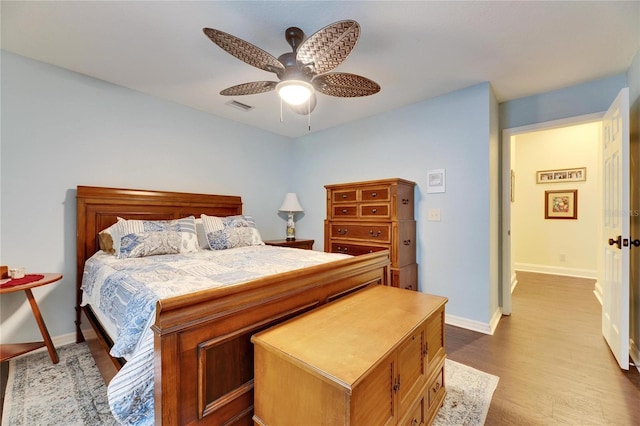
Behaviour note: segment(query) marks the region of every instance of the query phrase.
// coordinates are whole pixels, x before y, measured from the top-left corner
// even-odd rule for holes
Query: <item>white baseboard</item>
[[[493,335],[498,325],[500,320],[502,317],[502,312],[500,308],[498,308],[494,313],[491,319],[490,324],[491,335]]]
[[[582,278],[597,279],[598,275],[597,270],[562,267],[535,264],[517,263],[514,265],[514,269],[520,271],[532,272],[539,273],[557,275],[576,277]]]
[[[74,332],[68,334],[52,337],[52,342],[55,348],[76,342],[76,333]],[[19,356],[14,357],[17,358],[23,357],[34,353],[41,352],[46,352],[47,350],[46,345],[44,347],[31,351]]]
[[[514,272],[511,277],[511,292],[512,294],[518,284],[517,277],[517,276],[515,272]]]
[[[599,282],[600,281],[596,281],[594,288],[594,291],[593,291],[596,298],[600,304],[601,306],[603,303],[603,296],[602,287]]]
[[[640,349],[636,344],[633,339],[630,339],[630,356],[634,363],[637,370],[640,372]]]
[[[485,334],[492,335],[493,333],[491,325],[489,324],[452,315],[445,313],[445,323],[451,325],[482,333]]]

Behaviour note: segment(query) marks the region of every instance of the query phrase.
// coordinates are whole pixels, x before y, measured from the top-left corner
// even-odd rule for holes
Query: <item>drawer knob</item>
[[[409,246],[407,245],[411,245],[411,241],[409,238],[408,240],[404,240],[403,243],[403,244]]]
[[[346,248],[338,247],[337,248],[338,253],[347,254],[348,249],[345,247]]]
[[[342,194],[342,198],[345,199],[347,198],[347,194]]]
[[[380,236],[381,232],[382,231],[378,231],[370,230],[369,233],[369,235],[373,237],[377,237]]]
[[[409,204],[410,200],[405,198],[402,199],[402,204]]]
[[[371,210],[372,214],[376,214],[377,213],[377,209],[375,208],[374,208]]]
[[[337,232],[340,235],[346,235],[348,231],[348,229],[347,228],[343,229],[339,228],[338,227]]]
[[[343,209],[342,212],[344,214],[348,213],[347,212],[347,209]]]
[[[433,392],[437,392],[439,390],[440,386],[441,386],[439,382],[436,382],[433,388]]]
[[[377,195],[377,193],[376,192],[372,192],[371,195],[372,197],[376,197]]]

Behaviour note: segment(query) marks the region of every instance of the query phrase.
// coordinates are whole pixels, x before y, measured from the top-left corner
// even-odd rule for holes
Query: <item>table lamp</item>
[[[279,211],[288,212],[288,216],[286,234],[286,241],[295,241],[295,230],[294,213],[304,211],[297,198],[296,193],[287,193]]]

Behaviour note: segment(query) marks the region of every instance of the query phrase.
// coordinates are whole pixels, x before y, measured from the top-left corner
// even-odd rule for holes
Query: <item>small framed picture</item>
[[[536,183],[540,184],[543,183],[554,183],[567,182],[586,181],[586,167],[581,167],[579,168],[537,171],[536,174]]]
[[[435,169],[427,171],[427,193],[445,193],[445,169]]]
[[[577,194],[577,190],[567,190],[545,191],[545,219],[577,219],[577,209],[578,205]]]

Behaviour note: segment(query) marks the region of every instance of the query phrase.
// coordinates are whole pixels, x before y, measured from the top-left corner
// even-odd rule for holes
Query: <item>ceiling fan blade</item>
[[[317,98],[314,92],[310,99],[310,105],[306,101],[302,104],[298,105],[292,105],[285,102],[289,107],[292,111],[300,115],[307,115],[311,112],[313,112],[317,104]]]
[[[248,64],[266,71],[278,74],[284,72],[284,66],[275,57],[254,45],[239,38],[219,30],[204,27],[203,31],[208,38],[224,50],[235,57]]]
[[[257,81],[255,82],[250,82],[237,85],[227,88],[221,91],[219,95],[230,96],[235,96],[256,94],[268,92],[274,90],[278,82],[266,81]]]
[[[378,93],[381,88],[377,83],[369,79],[356,74],[344,73],[331,73],[322,75],[313,79],[312,84],[318,91],[326,95],[340,97],[359,97],[372,95]]]
[[[297,50],[296,58],[299,63],[310,66],[312,73],[316,75],[323,74],[332,70],[344,61],[355,46],[360,34],[360,26],[356,21],[350,20],[344,20],[329,25],[321,29],[304,41]]]

